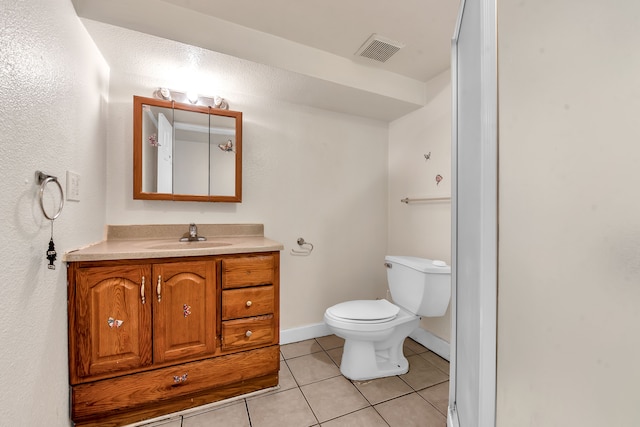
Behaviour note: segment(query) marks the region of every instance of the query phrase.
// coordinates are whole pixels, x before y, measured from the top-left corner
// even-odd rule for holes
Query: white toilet
[[[353,380],[365,380],[403,374],[408,371],[409,365],[403,353],[403,343],[410,333],[418,327],[420,316],[433,317],[444,316],[449,303],[451,294],[451,269],[444,262],[414,257],[400,256],[386,256],[387,278],[390,291],[394,304],[386,300],[359,300],[343,302],[328,308],[324,316],[325,323],[334,334],[345,339],[344,349],[340,369],[344,376]]]

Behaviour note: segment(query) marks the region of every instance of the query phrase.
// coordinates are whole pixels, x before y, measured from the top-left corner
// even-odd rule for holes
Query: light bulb
[[[169,89],[167,88],[160,88],[160,94],[162,98],[166,100],[170,100],[171,98],[171,94]]]

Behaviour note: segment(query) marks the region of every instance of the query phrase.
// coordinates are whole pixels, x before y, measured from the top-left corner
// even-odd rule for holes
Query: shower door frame
[[[470,1],[461,0],[458,18],[452,42],[452,197],[452,324],[450,385],[447,427],[494,427],[496,422],[497,286],[498,252],[498,129],[496,0],[474,0],[471,10],[465,15],[466,6]],[[478,67],[470,71],[479,83],[475,94],[468,96],[469,91],[460,91],[459,46],[462,25],[470,26],[472,34],[479,35],[479,47],[476,58]],[[473,115],[479,128],[477,138],[470,140],[462,137],[459,128],[470,124],[460,122],[459,112],[465,100],[472,106],[465,116]],[[479,181],[480,194],[475,205],[473,199],[458,199],[462,186],[460,176],[473,173]],[[477,294],[477,301],[473,301],[471,313],[458,309],[458,293],[468,295],[470,290]],[[465,164],[471,168],[460,167],[459,149],[467,150],[471,148],[479,153],[472,163]],[[466,260],[472,259],[470,268],[477,276],[468,273],[469,265],[459,268],[459,250],[464,250]],[[473,215],[465,211],[459,213],[458,208],[461,200],[465,206],[472,205],[475,219],[464,215]],[[470,229],[469,224],[475,224],[472,233],[458,234],[459,227],[465,220],[466,232]],[[472,337],[471,343],[457,341],[460,336]],[[461,370],[458,362],[466,364]]]

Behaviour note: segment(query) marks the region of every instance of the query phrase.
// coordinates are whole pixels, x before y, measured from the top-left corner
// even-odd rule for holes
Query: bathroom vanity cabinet
[[[235,254],[160,258],[77,261],[68,263],[69,371],[71,390],[71,418],[78,425],[119,426],[277,385],[279,366],[279,251]]]

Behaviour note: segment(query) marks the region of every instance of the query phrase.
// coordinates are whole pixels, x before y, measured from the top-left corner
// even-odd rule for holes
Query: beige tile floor
[[[368,381],[350,381],[340,374],[339,368],[344,340],[332,335],[281,346],[280,388],[275,391],[222,404],[207,412],[184,416],[181,423],[182,427],[309,427],[313,426],[330,427],[413,427],[445,427],[448,398],[449,363],[411,339],[405,341],[404,350],[411,367],[407,374]]]

